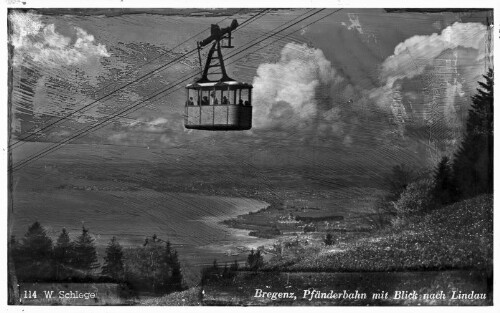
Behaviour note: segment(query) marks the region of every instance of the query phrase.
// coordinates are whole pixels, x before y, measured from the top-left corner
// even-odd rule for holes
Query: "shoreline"
[[[244,199],[262,203],[261,204],[252,208],[249,207],[244,210],[233,214],[221,215],[214,217],[207,217],[200,219],[203,223],[214,228],[218,228],[226,232],[227,236],[234,239],[224,243],[212,243],[197,248],[200,249],[208,249],[215,252],[223,253],[227,256],[239,256],[250,251],[252,249],[257,249],[257,247],[267,244],[276,239],[266,239],[248,235],[253,229],[248,229],[232,227],[227,221],[246,215],[260,211],[267,208],[270,204],[264,201],[250,198],[242,197],[209,196],[203,195],[207,197],[212,197],[235,200],[236,199],[240,200]]]

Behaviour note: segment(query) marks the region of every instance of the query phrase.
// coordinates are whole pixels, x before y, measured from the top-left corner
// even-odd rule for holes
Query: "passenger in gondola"
[[[212,100],[211,98],[211,104],[215,105],[218,104],[218,100],[216,96],[215,97],[215,92],[212,92],[211,95]]]
[[[244,103],[242,99],[240,97],[239,101],[239,105],[243,105]]]
[[[209,101],[207,96],[203,96],[201,103],[202,106],[209,105]]]
[[[222,100],[222,104],[229,104],[228,100],[226,96],[223,96]]]
[[[244,103],[245,106],[250,106],[250,103],[247,99]]]
[[[190,97],[187,104],[189,106],[194,106],[194,104],[193,97]]]

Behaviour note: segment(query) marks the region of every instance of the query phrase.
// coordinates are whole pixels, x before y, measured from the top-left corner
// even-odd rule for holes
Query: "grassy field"
[[[320,272],[239,272],[237,276],[230,281],[219,281],[210,283],[203,287],[204,294],[203,301],[205,305],[296,306],[327,306],[332,305],[339,306],[388,305],[492,305],[492,293],[486,285],[487,277],[483,272],[459,270],[457,271],[425,271],[403,272],[358,272],[342,273]],[[366,298],[362,299],[348,298],[311,298],[306,296],[306,290],[310,291],[314,290],[325,293],[332,291],[336,293],[351,293],[366,294]],[[255,297],[257,289],[272,293],[294,293],[296,298]],[[486,299],[453,299],[453,292],[469,293],[472,291],[486,295]],[[397,290],[418,294],[415,299],[398,299],[396,295]],[[377,298],[383,293],[387,293],[387,298]],[[439,299],[435,299],[438,294],[444,295]]]
[[[276,257],[266,266],[267,270],[292,271],[386,271],[419,270],[470,269],[492,271],[493,261],[493,199],[491,195],[486,195],[456,203],[436,210],[425,216],[417,217],[405,224],[375,232],[357,238],[337,241],[335,245],[326,247],[319,242],[312,243],[302,248],[302,253],[296,253]]]
[[[189,289],[181,292],[177,292],[160,297],[147,297],[141,298],[138,302],[139,305],[150,306],[197,306],[202,304],[201,291],[201,287],[193,287]]]
[[[212,281],[205,286],[204,304],[213,305],[492,305],[493,241],[493,195],[484,195],[437,209],[429,214],[416,217],[388,228],[363,234],[359,233],[348,235],[336,236],[336,244],[326,247],[318,233],[302,235],[279,241],[280,251],[276,248],[274,256],[259,272],[239,272],[233,280],[221,279]],[[356,300],[342,299],[303,299],[303,293],[308,289],[339,292],[343,290],[365,292],[369,298]],[[255,297],[257,288],[269,292],[294,292],[299,297],[295,300],[262,298]],[[415,292],[419,296],[414,299],[396,299],[397,291]],[[482,293],[483,299],[457,299],[459,292],[466,295]],[[390,295],[385,299],[372,298],[373,294],[386,292]]]

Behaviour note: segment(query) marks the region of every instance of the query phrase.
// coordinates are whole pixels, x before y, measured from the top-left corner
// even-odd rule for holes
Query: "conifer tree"
[[[147,239],[143,247],[139,252],[140,252],[141,261],[139,267],[140,272],[145,281],[147,282],[153,292],[157,292],[164,289],[165,281],[165,263],[164,252],[163,247],[160,242],[156,235],[152,235],[151,239]]]
[[[174,250],[171,254],[168,264],[171,270],[171,273],[169,279],[168,279],[170,287],[169,289],[172,291],[179,291],[183,290],[183,278],[181,270],[181,266],[178,257],[177,251]]]
[[[257,250],[255,253],[253,248],[247,258],[247,266],[252,270],[256,270],[263,266],[264,264],[263,257],[260,250]]]
[[[477,89],[477,94],[472,97],[472,103],[467,120],[466,131],[461,146],[455,154],[453,165],[454,180],[463,198],[471,197],[483,193],[493,193],[493,84],[493,71],[491,68],[485,76],[486,82],[479,82],[480,88]]]
[[[30,226],[19,247],[18,258],[18,264],[16,264],[16,270],[20,278],[25,278],[37,281],[43,279],[52,278],[54,273],[52,264],[53,252],[52,240],[47,235],[45,230],[37,220],[33,225]]]
[[[333,235],[331,233],[327,233],[325,238],[324,241],[325,245],[329,246],[334,244],[334,242]]]
[[[236,272],[238,270],[239,266],[237,261],[235,259],[232,265],[231,263],[230,270],[232,272]]]
[[[82,234],[76,239],[74,249],[74,260],[73,264],[75,268],[82,271],[84,275],[89,275],[94,270],[100,266],[97,260],[97,254],[94,241],[95,241],[90,235],[88,230],[83,225],[82,230]]]
[[[453,180],[451,163],[448,157],[444,156],[439,163],[437,167],[434,172],[434,198],[438,203],[443,204],[448,204],[456,200],[456,193],[457,195],[456,187]]]
[[[74,245],[73,245],[65,228],[63,228],[62,231],[57,240],[54,249],[54,259],[56,274],[57,279],[63,279],[68,278],[71,274],[71,266],[73,262]]]
[[[122,279],[124,274],[123,255],[122,247],[118,242],[114,236],[108,245],[106,249],[106,254],[104,258],[105,262],[102,270],[102,274],[107,275],[118,281]]]

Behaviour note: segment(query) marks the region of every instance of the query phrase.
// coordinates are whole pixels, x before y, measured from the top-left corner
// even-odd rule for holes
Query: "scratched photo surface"
[[[8,246],[8,300],[10,305],[222,305],[307,306],[424,305],[493,305],[493,9],[485,9],[155,9],[124,9],[9,9],[8,14],[9,169]]]

